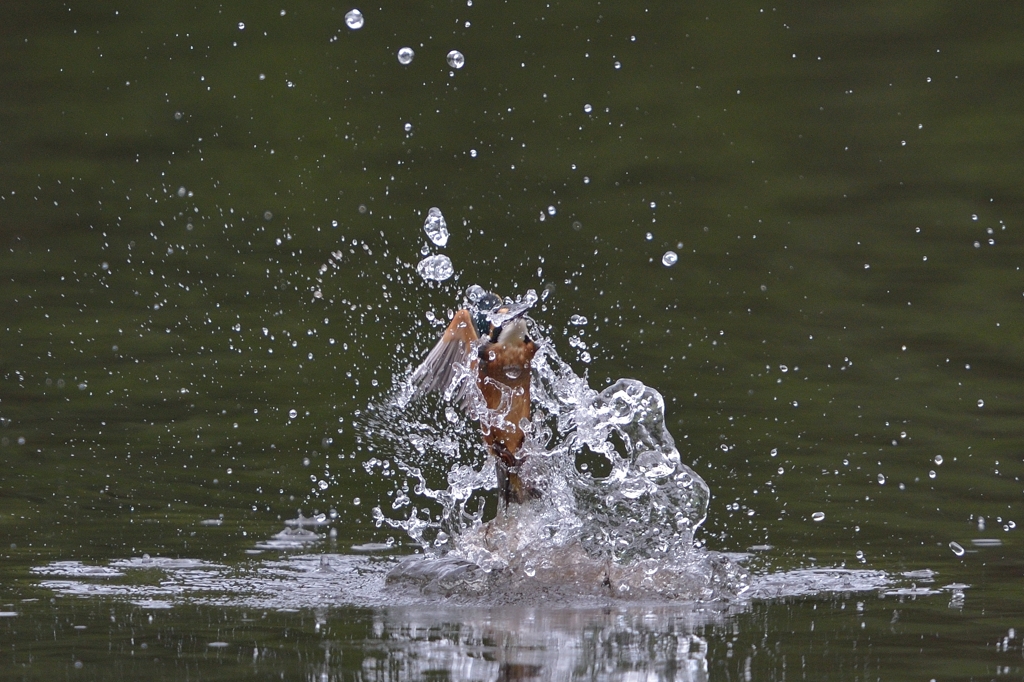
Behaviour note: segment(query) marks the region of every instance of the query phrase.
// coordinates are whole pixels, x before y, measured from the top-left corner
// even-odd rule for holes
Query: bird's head
[[[478,336],[485,337],[490,335],[492,326],[488,317],[502,306],[502,301],[499,296],[474,285],[467,293],[468,304],[467,308],[471,314],[472,320]]]

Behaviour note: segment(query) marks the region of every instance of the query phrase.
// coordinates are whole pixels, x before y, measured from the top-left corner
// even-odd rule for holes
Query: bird
[[[503,303],[500,297],[479,287],[470,287],[469,304],[456,312],[440,339],[410,378],[415,398],[437,390],[458,399],[469,414],[480,422],[484,442],[495,463],[500,501],[505,508],[511,503],[521,503],[540,496],[538,490],[524,481],[520,473],[526,456],[519,454],[526,436],[519,423],[530,418],[531,363],[538,349],[537,343],[530,337],[524,309],[517,311]],[[473,389],[474,384],[483,400],[483,410]]]

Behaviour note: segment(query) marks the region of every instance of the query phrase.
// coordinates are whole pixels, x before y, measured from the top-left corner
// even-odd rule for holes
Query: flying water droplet
[[[443,255],[435,255],[422,259],[417,266],[417,271],[422,278],[429,281],[443,281],[451,277],[455,273],[451,259],[447,256]]]
[[[439,208],[431,207],[428,211],[427,217],[424,223],[423,228],[430,240],[437,246],[444,247],[447,243],[449,236],[445,220]]]
[[[449,66],[455,69],[459,69],[463,68],[465,61],[464,55],[460,52],[456,50],[453,50],[448,53],[446,58]]]
[[[818,522],[822,522],[825,518],[825,513],[818,511],[820,512],[814,512],[811,517],[813,521]]]
[[[958,543],[954,541],[949,542],[949,547],[956,556],[961,557],[965,554],[965,549]]]
[[[678,261],[678,255],[673,251],[670,250],[665,252],[661,260],[662,264],[667,267],[671,267],[675,265]]]
[[[398,50],[397,56],[399,63],[403,65],[407,65],[411,63],[414,57],[414,52],[412,48],[407,47],[403,47]]]
[[[347,27],[352,30],[357,30],[363,27],[364,23],[364,17],[360,10],[356,9],[353,9],[345,14],[345,22]]]

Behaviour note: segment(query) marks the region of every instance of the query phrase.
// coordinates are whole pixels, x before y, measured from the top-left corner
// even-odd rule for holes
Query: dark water
[[[473,2],[361,7],[366,25],[348,30],[344,7],[320,3],[6,3],[0,13],[0,415],[0,668],[5,678],[568,679],[572,678],[914,680],[1019,678],[1022,664],[1022,322],[1022,8],[1012,3],[749,4]],[[712,550],[744,554],[757,588],[736,603],[459,604],[382,585],[393,557],[413,551],[401,534],[372,522],[371,507],[388,505],[394,479],[361,464],[394,454],[359,425],[438,335],[425,313],[442,318],[472,282],[510,294],[547,287],[552,296],[533,312],[563,357],[597,389],[624,375],[659,389],[681,457],[708,482],[713,500],[700,536]],[[420,227],[431,205],[442,208],[452,235],[446,249],[457,275],[441,284],[426,284],[414,271],[428,243]],[[330,515],[313,537],[280,534],[299,513]],[[851,577],[800,573],[814,568],[857,570]],[[445,64],[452,48],[466,55],[459,71]],[[408,66],[395,59],[403,45],[416,51]],[[443,482],[443,462],[426,476]]]

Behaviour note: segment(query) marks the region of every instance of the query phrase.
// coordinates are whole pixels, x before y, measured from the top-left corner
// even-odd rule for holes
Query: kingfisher
[[[510,502],[519,503],[539,496],[539,491],[524,482],[520,474],[525,457],[518,454],[526,437],[519,422],[530,417],[531,364],[538,346],[530,336],[524,315],[529,305],[505,305],[500,297],[474,285],[467,291],[468,305],[456,312],[440,339],[411,377],[415,397],[437,390],[458,398],[468,413],[480,422],[484,442],[495,461],[500,500],[505,508]],[[483,397],[484,411],[473,393],[473,383]]]

